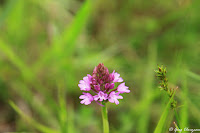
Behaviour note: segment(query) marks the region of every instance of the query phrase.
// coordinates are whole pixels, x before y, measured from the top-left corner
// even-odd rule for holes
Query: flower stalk
[[[162,90],[166,91],[166,92],[168,95],[170,99],[172,96],[175,92],[178,87],[174,88],[169,88],[168,85],[168,79],[166,75],[167,72],[166,67],[164,69],[163,64],[162,66],[158,66],[158,70],[155,70],[156,76],[160,81],[160,87],[158,87]],[[171,105],[172,109],[175,109],[177,105],[177,101],[173,99],[171,103]]]
[[[155,70],[156,76],[160,81],[160,87],[158,87],[162,90],[166,91],[167,95],[168,93],[169,98],[172,98],[173,95],[175,94],[176,90],[178,87],[174,88],[169,88],[168,85],[168,80],[166,75],[167,73],[166,66],[164,69],[163,64],[162,66],[158,66],[158,70]],[[176,109],[177,107],[177,102],[174,98],[174,96],[172,100],[171,103],[171,107],[174,111],[175,116],[177,123],[178,127],[180,125],[179,120],[178,114]]]
[[[103,102],[102,103],[103,106],[101,108],[102,114],[103,128],[103,133],[109,133],[109,128],[108,117],[106,104],[107,103]]]

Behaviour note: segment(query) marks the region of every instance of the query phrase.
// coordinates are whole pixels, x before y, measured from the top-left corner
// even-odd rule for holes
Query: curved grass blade
[[[194,73],[188,70],[186,71],[185,71],[187,76],[192,78],[196,80],[199,80],[200,82],[200,75]]]
[[[163,114],[162,112],[162,116],[161,116],[159,121],[154,132],[155,133],[162,133],[162,131],[165,125],[166,120],[169,114],[169,112],[171,108],[171,102],[172,102],[175,92],[174,93],[174,94],[173,94],[165,108]]]
[[[31,108],[34,112],[38,112],[37,113],[41,119],[45,119],[44,120],[48,118],[47,124],[54,125],[58,122],[57,121],[54,115],[53,114],[52,110],[49,109],[47,105],[45,105],[38,99],[34,98],[34,94],[31,90],[27,85],[22,83],[18,81],[14,81],[9,84],[11,84],[11,88],[15,91],[15,93],[21,97]],[[20,89],[21,91],[18,90]]]
[[[178,114],[176,109],[174,109],[175,118],[177,122],[177,126],[180,127],[180,122]]]
[[[147,60],[148,64],[146,68],[146,73],[145,75],[143,89],[144,89],[142,95],[142,99],[146,105],[146,107],[143,103],[144,108],[145,106],[144,110],[142,110],[143,113],[141,115],[139,119],[139,128],[139,132],[143,133],[147,133],[148,131],[148,123],[150,119],[150,107],[153,101],[154,100],[146,101],[148,100],[147,97],[148,95],[153,93],[153,82],[154,72],[150,70],[152,70],[156,64],[157,56],[157,44],[155,42],[151,42],[149,45],[148,50],[148,58]],[[146,104],[147,103],[149,104]]]
[[[55,130],[47,127],[41,124],[30,117],[24,113],[22,111],[14,102],[10,101],[9,102],[10,106],[25,120],[31,125],[35,127],[35,128],[41,132],[46,133],[57,133],[59,132]]]
[[[176,129],[178,132],[179,133],[183,132],[182,131],[182,128],[181,130],[175,122],[174,123],[174,124],[176,128]]]
[[[182,78],[183,76],[182,89],[183,87],[182,91],[183,90],[181,98],[182,101],[184,106],[183,105],[180,109],[180,120],[181,122],[179,127],[181,128],[189,126],[188,125],[188,108],[189,110],[188,100],[185,98],[188,98],[188,88],[187,81],[187,77],[185,73],[183,73],[183,74]],[[184,130],[183,133],[185,132]]]
[[[65,28],[64,32],[53,40],[52,45],[49,50],[44,53],[40,59],[36,62],[34,66],[33,66],[35,71],[36,71],[40,68],[46,63],[50,63],[50,60],[56,56],[60,56],[56,59],[60,58],[59,59],[63,57],[69,57],[74,51],[75,46],[75,42],[80,33],[85,25],[85,24],[87,21],[92,9],[92,3],[94,3],[90,0],[86,0],[81,8],[78,12],[71,24]]]
[[[29,67],[14,53],[11,47],[10,48],[8,44],[6,44],[0,37],[0,52],[2,52],[10,61],[15,66],[19,69],[22,74],[23,79],[28,83],[31,83],[35,88],[35,89],[44,95],[49,106],[50,106],[55,110],[57,110],[57,106],[55,102],[52,97],[52,96],[49,92],[45,90],[45,87],[41,84],[40,83],[35,75]]]

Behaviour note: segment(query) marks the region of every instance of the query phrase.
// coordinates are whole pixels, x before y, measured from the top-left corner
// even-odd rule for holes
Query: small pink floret
[[[80,96],[79,99],[84,99],[79,103],[87,105],[91,103],[93,100],[93,96],[89,93],[84,93],[83,91],[83,95]]]
[[[121,78],[119,73],[115,72],[115,69],[112,74],[112,75],[114,78],[113,82],[115,83],[116,82],[123,82],[123,79]]]
[[[96,101],[99,100],[100,101],[107,100],[107,96],[109,95],[101,91],[100,90],[98,94],[94,96],[94,100]]]
[[[129,93],[131,91],[127,89],[130,87],[125,86],[125,83],[122,83],[117,87],[117,91],[120,93]]]
[[[92,76],[88,74],[88,75],[83,78],[83,80],[80,80],[79,84],[78,85],[80,89],[81,90],[86,91],[90,91],[91,88],[90,83],[91,85],[91,80]]]
[[[123,97],[118,94],[120,93],[115,93],[114,91],[110,93],[109,98],[108,97],[109,102],[114,103],[117,105],[119,104],[118,98],[119,99],[123,99]]]

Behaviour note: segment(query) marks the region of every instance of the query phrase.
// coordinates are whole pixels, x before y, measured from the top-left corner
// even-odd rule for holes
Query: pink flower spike
[[[84,80],[80,80],[79,84],[77,85],[81,88],[79,89],[85,91],[90,91],[91,87],[90,85],[91,83],[92,76],[88,74],[87,76],[82,79]]]
[[[123,99],[123,97],[118,94],[120,93],[114,93],[116,92],[112,91],[109,96],[108,100],[110,101],[108,102],[115,103],[117,106],[119,103],[118,99]]]
[[[121,75],[116,72],[115,73],[115,69],[112,74],[112,75],[114,78],[113,82],[123,82],[123,79],[119,76]]]
[[[107,100],[107,96],[109,95],[101,91],[100,90],[98,94],[94,96],[94,100],[96,101],[99,100],[100,101]]]
[[[130,91],[130,89],[129,91],[127,86],[125,86],[125,83],[121,83],[117,88],[117,91],[120,93],[129,93]]]
[[[83,95],[80,96],[79,99],[84,99],[79,103],[87,105],[91,103],[93,100],[93,96],[89,93],[84,93],[83,91]]]
[[[94,68],[92,75],[89,75],[89,74],[86,76],[81,80],[80,80],[78,85],[81,91],[88,91],[88,93],[84,93],[78,98],[83,99],[80,104],[84,104],[86,105],[90,104],[93,100],[98,104],[102,106],[101,102],[105,102],[109,101],[112,103],[119,104],[118,98],[119,99],[123,99],[123,97],[119,94],[124,93],[129,93],[130,91],[127,86],[126,87],[124,82],[123,84],[123,79],[121,78],[119,73],[115,72],[115,69],[113,72],[109,73],[109,71],[107,67],[105,67],[103,63],[99,63],[99,65]],[[114,85],[118,82],[121,82],[119,86]],[[90,93],[90,91],[93,91],[93,93]]]

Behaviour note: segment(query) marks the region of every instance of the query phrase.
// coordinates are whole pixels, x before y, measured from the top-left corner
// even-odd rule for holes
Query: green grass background
[[[79,81],[85,76],[92,73],[93,68],[102,62],[109,68],[110,72],[114,70],[119,73],[131,90],[131,94],[123,94],[124,98],[118,106],[108,102],[108,114],[111,133],[152,133],[155,129],[162,114],[169,100],[166,93],[158,89],[158,82],[155,77],[154,69],[157,69],[157,64],[162,64],[167,67],[170,88],[179,87],[174,98],[178,101],[178,106],[177,110],[179,115],[181,128],[200,128],[200,93],[199,89],[200,85],[200,29],[199,0],[172,0],[166,1],[154,0],[150,1],[132,0],[119,0],[115,1],[111,0],[1,0],[0,3],[0,132],[29,132],[66,133],[102,133],[102,125],[100,107],[95,102],[90,105],[86,106],[80,104],[79,96],[82,94],[78,86]],[[169,114],[163,124],[162,132],[167,133],[169,127],[174,127],[173,122],[176,121],[172,110]]]

